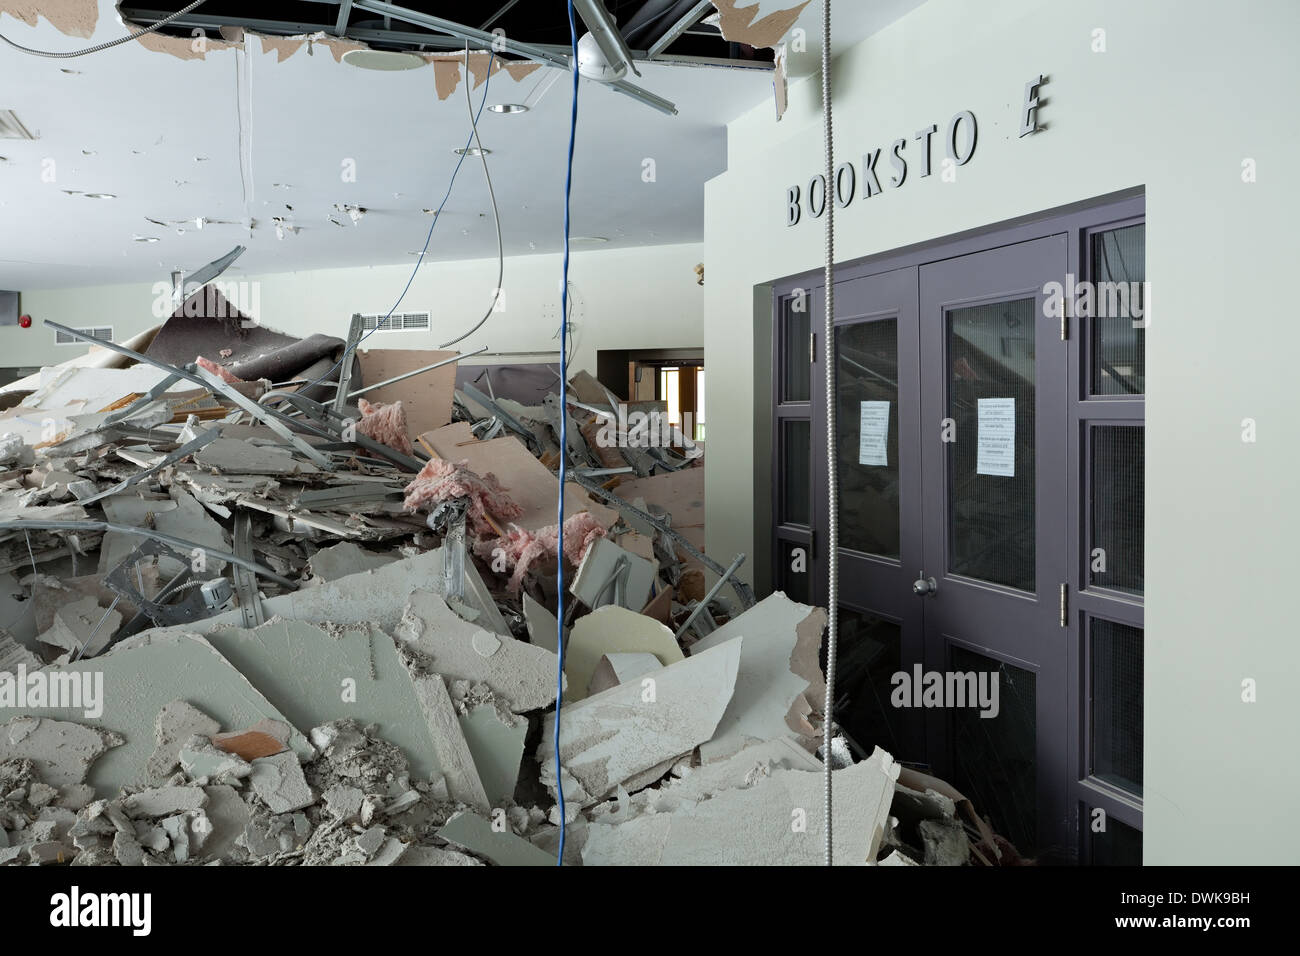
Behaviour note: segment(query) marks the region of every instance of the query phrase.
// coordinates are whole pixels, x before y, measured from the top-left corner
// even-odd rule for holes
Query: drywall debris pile
[[[489,380],[423,355],[357,351],[356,343],[320,336],[298,341],[231,314],[211,292],[198,292],[166,323],[106,360],[92,353],[7,388],[0,426],[0,839],[0,865],[552,865],[566,825],[565,863],[819,863],[823,612],[775,594],[763,600],[703,551],[703,449],[668,427],[665,442],[643,444],[618,399],[586,373],[531,404],[495,392]],[[848,864],[993,862],[1000,845],[963,797],[944,784],[837,741],[837,861]],[[563,550],[558,548],[558,463],[568,459]],[[565,563],[565,614],[557,620],[556,561]],[[560,641],[567,649],[559,685],[564,711],[555,740]]]

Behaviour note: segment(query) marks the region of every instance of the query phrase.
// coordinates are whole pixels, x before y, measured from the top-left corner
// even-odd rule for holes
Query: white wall
[[[597,349],[701,347],[703,294],[693,270],[702,257],[701,244],[574,252],[571,258],[572,318],[576,328],[574,364],[595,374]],[[229,272],[218,281],[247,281],[260,307],[253,316],[269,327],[302,337],[319,331],[345,338],[352,312],[388,313],[411,274],[411,264],[251,276]],[[46,318],[73,327],[112,325],[119,342],[161,321],[151,312],[158,292],[148,283],[22,293],[22,309],[34,317],[33,328],[0,327],[0,366],[32,366],[57,363],[84,351],[84,346],[55,346],[53,332],[39,323]],[[493,352],[542,352],[539,362],[558,358],[561,264],[559,254],[507,258],[502,286],[504,310],[494,313],[481,330],[455,347],[467,352],[485,345]],[[497,261],[425,262],[400,307],[404,311],[432,311],[433,332],[382,332],[369,336],[365,348],[433,348],[472,327],[485,313],[496,285]],[[508,363],[532,358],[484,358],[477,362]]]
[[[967,108],[979,119],[978,150],[953,183],[918,177],[837,214],[837,258],[849,260],[1141,185],[1147,196],[1147,272],[1155,306],[1147,336],[1145,857],[1148,863],[1300,863],[1300,830],[1293,821],[1300,779],[1292,738],[1300,721],[1300,633],[1292,606],[1300,523],[1294,358],[1300,354],[1300,325],[1291,313],[1300,189],[1292,167],[1298,150],[1294,102],[1300,79],[1293,43],[1300,26],[1300,7],[1289,0],[1106,2],[1102,0],[933,0],[835,60],[836,159],[860,161],[863,151],[911,134]],[[754,552],[753,517],[771,512],[769,500],[754,500],[754,470],[770,466],[754,454],[753,408],[768,401],[769,378],[753,371],[756,285],[821,265],[822,221],[785,227],[784,189],[822,171],[820,88],[809,80],[791,88],[791,109],[778,125],[766,103],[730,125],[728,171],[706,186],[705,339],[709,418],[708,551],[725,563],[736,551]],[[1019,139],[1019,109],[1027,79],[1049,73],[1042,133]],[[1258,183],[1243,184],[1240,163],[1249,156],[1258,163]],[[1258,680],[1258,703],[1241,702],[1241,681]],[[1242,418],[1258,421],[1258,442],[1242,443]],[[1106,30],[1106,53],[1090,50],[1095,28]]]

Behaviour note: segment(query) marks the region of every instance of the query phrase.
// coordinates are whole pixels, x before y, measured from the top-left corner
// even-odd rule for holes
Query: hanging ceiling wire
[[[27,54],[42,57],[60,59],[79,57],[99,52],[131,41],[158,30],[201,5],[206,0],[196,0],[191,4],[148,27],[126,36],[78,51],[62,52],[41,51],[23,46],[0,34],[0,40],[15,49]]]
[[[833,712],[838,632],[838,593],[839,489],[836,454],[837,423],[834,324],[834,175],[831,76],[830,0],[822,0],[822,58],[821,67],[825,162],[825,262],[824,266],[825,300],[824,352],[828,473],[828,533],[827,537],[829,589],[827,605],[828,617],[826,683],[823,729],[824,795],[824,854],[826,866],[833,865],[832,823],[833,811],[833,767],[831,743],[834,732]]]

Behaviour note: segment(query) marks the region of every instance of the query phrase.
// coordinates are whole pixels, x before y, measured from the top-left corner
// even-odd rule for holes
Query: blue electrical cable
[[[555,865],[563,866],[566,832],[565,809],[560,752],[560,725],[565,653],[564,640],[564,522],[565,518],[564,495],[567,467],[567,378],[570,218],[570,202],[572,190],[572,174],[578,112],[579,75],[578,70],[578,39],[573,1],[568,0],[568,12],[571,40],[572,102],[565,188],[563,274],[561,320],[561,395],[559,489],[557,499],[558,530],[557,547],[557,690],[554,731],[554,750],[560,826],[559,848]]]
[[[414,268],[399,298],[380,322],[376,323],[376,327],[358,339],[358,346],[376,332],[383,328],[404,299],[410,288],[422,264],[439,217],[451,195],[456,177],[474,141],[475,131],[472,127],[465,149],[460,155],[452,174],[445,194],[435,213],[423,247],[418,257]],[[490,55],[482,98],[474,119],[475,127],[486,103],[495,57],[495,50]],[[354,348],[351,352],[345,351],[345,355],[319,378],[303,387],[300,391],[304,391],[324,381],[356,352]],[[467,60],[465,83],[470,82],[469,69]]]

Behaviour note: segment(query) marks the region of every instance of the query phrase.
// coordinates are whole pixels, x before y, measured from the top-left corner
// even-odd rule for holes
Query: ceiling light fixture
[[[161,240],[157,237],[135,235],[137,236],[133,236],[133,241],[145,243],[156,243]]]
[[[82,193],[80,194],[86,198],[101,200],[110,200],[118,198],[114,194],[102,193]]]
[[[624,79],[629,69],[639,77],[632,54],[613,19],[600,0],[573,0],[573,5],[590,31],[578,41],[578,68],[581,75],[605,83],[614,83]]]
[[[416,54],[407,52],[368,50],[359,50],[353,49],[343,54],[343,62],[358,68],[381,72],[402,71],[416,69],[427,65],[427,60]]]
[[[571,237],[570,242],[573,243],[606,243],[610,241],[607,237],[591,236],[586,236],[582,237]]]
[[[458,155],[481,156],[490,155],[492,150],[486,148],[471,147],[467,148],[457,148],[453,151]]]
[[[501,104],[495,104],[488,106],[489,110],[496,113],[507,114],[513,114],[527,112],[530,108],[524,104],[505,103]]]

